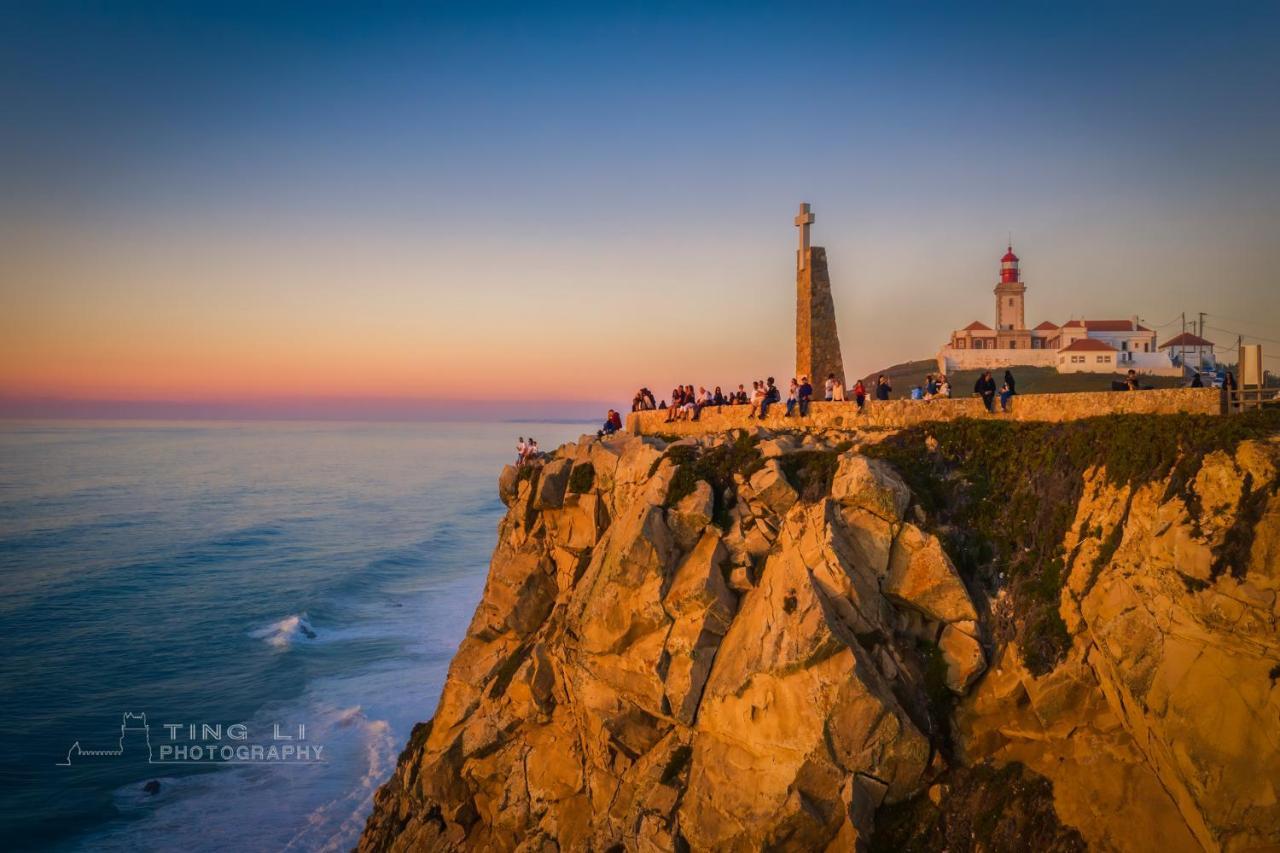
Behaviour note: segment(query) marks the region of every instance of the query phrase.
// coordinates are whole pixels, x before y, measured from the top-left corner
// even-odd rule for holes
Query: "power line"
[[[1239,319],[1211,313],[1206,313],[1206,316],[1213,317],[1227,322],[1236,323],[1248,326],[1266,325],[1270,328],[1269,324],[1265,321]]]
[[[1224,329],[1220,327],[1210,326],[1205,327],[1215,331],[1259,341],[1270,343],[1280,344],[1280,340],[1262,337],[1255,335],[1243,333],[1237,331]]]

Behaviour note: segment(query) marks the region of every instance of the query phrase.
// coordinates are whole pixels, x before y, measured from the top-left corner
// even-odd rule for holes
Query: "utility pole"
[[[1180,338],[1180,350],[1179,354],[1181,364],[1185,370],[1186,363],[1185,354],[1186,315],[1184,311],[1181,315],[1182,336],[1185,336]]]
[[[1204,337],[1204,327],[1206,312],[1199,312],[1199,325],[1198,336],[1202,338]]]

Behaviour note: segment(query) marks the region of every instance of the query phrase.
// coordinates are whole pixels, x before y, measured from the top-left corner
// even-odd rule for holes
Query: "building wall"
[[[1090,351],[1074,352],[1065,351],[1057,353],[1057,370],[1061,373],[1113,373],[1117,371],[1116,357],[1118,353],[1112,352]]]
[[[939,351],[937,358],[939,370],[944,373],[950,373],[958,370],[981,369],[991,369],[1018,366],[1053,367],[1057,365],[1056,355],[1054,351],[1029,348],[1009,349],[958,349],[948,346]]]
[[[665,422],[666,411],[635,412],[627,417],[627,431],[641,435],[701,435],[752,427],[825,429],[902,428],[930,421],[993,417],[1022,421],[1067,421],[1109,414],[1161,414],[1184,413],[1214,415],[1221,413],[1221,391],[1188,388],[1127,392],[1095,392],[1014,396],[1008,414],[987,414],[979,398],[966,397],[928,401],[894,400],[881,402],[868,399],[865,411],[860,414],[854,402],[813,403],[807,417],[785,417],[785,404],[774,404],[764,421],[751,419],[749,405],[705,408],[698,421]]]

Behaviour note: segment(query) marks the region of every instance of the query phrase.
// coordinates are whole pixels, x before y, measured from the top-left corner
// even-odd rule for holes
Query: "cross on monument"
[[[799,238],[799,251],[797,261],[797,269],[803,269],[810,246],[810,227],[815,220],[815,216],[811,211],[810,203],[801,203],[798,214],[794,220],[794,224],[800,229]]]

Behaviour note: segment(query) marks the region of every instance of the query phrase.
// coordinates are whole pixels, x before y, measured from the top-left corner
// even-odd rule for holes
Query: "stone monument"
[[[826,257],[824,247],[810,247],[810,228],[815,218],[808,203],[802,203],[794,222],[800,231],[797,259],[796,360],[796,376],[808,376],[815,389],[815,397],[820,400],[827,375],[832,374],[843,383],[845,378]]]

